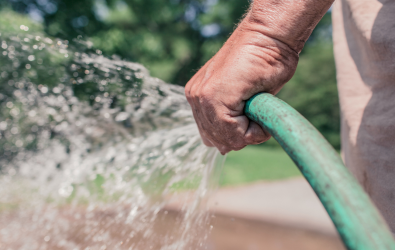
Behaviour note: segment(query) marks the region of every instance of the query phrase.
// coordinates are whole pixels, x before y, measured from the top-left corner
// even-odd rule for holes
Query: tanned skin
[[[221,154],[225,154],[232,150],[239,150],[250,144],[259,144],[269,139],[270,135],[257,124],[249,120],[244,114],[245,101],[257,93],[266,92],[273,94],[278,93],[285,83],[289,81],[295,73],[300,53],[306,41],[319,21],[332,5],[333,0],[255,0],[252,4],[250,9],[233,33],[217,54],[206,63],[192,78],[186,85],[185,92],[188,101],[192,108],[203,142],[208,146],[217,147]]]

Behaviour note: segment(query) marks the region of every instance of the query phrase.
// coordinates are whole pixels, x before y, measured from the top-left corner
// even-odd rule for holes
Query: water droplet
[[[38,127],[35,125],[34,125],[31,127],[31,131],[34,132],[34,133],[38,131]]]
[[[16,146],[20,148],[21,147],[23,146],[23,142],[21,140],[17,140],[15,143]]]
[[[73,186],[67,183],[63,184],[62,184],[58,191],[59,194],[64,197],[69,197],[72,193],[74,189]]]
[[[46,37],[44,40],[46,43],[50,44],[54,43],[53,42],[51,39]]]
[[[0,130],[4,130],[2,131],[6,130],[8,124],[6,123],[8,122],[3,121],[1,122],[0,123]]]
[[[121,112],[115,117],[115,121],[120,122],[126,120],[129,116],[129,114],[125,112]]]
[[[117,59],[110,59],[101,55],[75,51],[74,47],[66,50],[65,41],[45,39],[26,34],[30,40],[28,45],[21,37],[0,44],[10,50],[7,55],[15,56],[12,61],[2,57],[10,65],[0,71],[6,89],[10,90],[0,94],[7,120],[0,121],[1,141],[5,141],[4,157],[14,157],[18,178],[26,178],[26,185],[16,187],[29,192],[16,192],[16,196],[28,213],[35,214],[30,223],[22,225],[28,230],[13,230],[16,240],[24,237],[23,232],[28,232],[27,240],[22,243],[24,248],[29,249],[28,237],[39,237],[44,248],[57,247],[82,250],[89,245],[92,249],[96,246],[103,250],[111,248],[97,242],[122,244],[109,233],[113,226],[122,226],[128,216],[143,227],[136,232],[136,239],[154,219],[150,217],[151,211],[155,214],[162,208],[161,189],[151,194],[150,187],[160,187],[163,174],[170,174],[170,183],[180,180],[190,174],[201,174],[207,160],[202,158],[207,149],[200,143],[197,130],[181,88],[166,84],[149,76],[142,66]],[[77,243],[70,244],[67,234],[75,228],[74,224],[83,225],[90,237],[86,238],[83,231],[81,236],[89,241],[96,239],[94,243],[88,242],[83,246]],[[65,54],[74,57],[59,64],[54,63],[51,56],[60,56]],[[97,220],[102,212],[110,212],[114,219]],[[32,76],[32,72],[50,76],[39,82]],[[122,235],[126,241],[135,235],[128,230]],[[145,81],[135,81],[134,74],[137,70]],[[0,177],[0,190],[10,190]],[[176,116],[172,114],[181,111],[190,115]],[[28,59],[32,70],[24,70]],[[122,208],[113,209],[112,204],[122,204]],[[82,89],[80,99],[75,93],[78,88]],[[3,170],[7,171],[13,166],[11,161]],[[22,224],[24,218],[14,218],[17,223]],[[123,245],[133,246],[134,242],[124,241]],[[85,210],[92,204],[97,206],[91,211]],[[164,96],[158,94],[160,84],[160,91],[171,94]],[[71,85],[77,81],[88,84]],[[187,158],[183,152],[193,152]],[[0,192],[1,200],[6,197]],[[22,68],[17,75],[16,68]],[[32,193],[31,199],[24,199]],[[5,196],[12,196],[9,191]]]
[[[53,93],[59,94],[61,92],[60,88],[56,87],[55,86],[52,90]]]
[[[22,25],[20,25],[20,29],[26,31],[30,30],[29,29],[28,26]]]
[[[36,111],[34,110],[32,110],[28,112],[28,115],[31,117],[35,117],[36,115]]]
[[[8,175],[13,176],[16,174],[16,170],[14,168],[10,168],[8,171]]]
[[[13,108],[12,110],[11,108],[10,114],[14,117],[19,115],[20,111],[18,108]]]
[[[7,102],[6,104],[7,108],[11,108],[10,109],[15,105],[11,102]]]
[[[15,135],[18,134],[19,130],[17,127],[12,127],[10,131],[11,133]]]
[[[46,94],[48,92],[48,88],[46,86],[42,86],[44,87],[40,88],[40,91],[44,94]]]

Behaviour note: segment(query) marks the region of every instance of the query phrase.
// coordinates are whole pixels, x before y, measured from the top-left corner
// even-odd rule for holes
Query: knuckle
[[[191,91],[189,87],[188,89],[187,85],[184,90],[185,96],[188,98],[186,99],[190,98],[191,94]]]
[[[192,98],[191,94],[186,92],[185,94],[186,98],[190,105],[191,103],[192,105],[191,100],[192,102]]]
[[[245,136],[245,140],[248,142],[255,142],[264,140],[266,138],[262,138],[262,136],[258,136],[253,134],[248,134]]]
[[[203,84],[202,85],[200,89],[200,96],[204,99],[210,99],[214,97],[215,92],[213,86],[214,85],[215,85],[212,81],[208,81]]]
[[[245,141],[237,135],[232,135],[234,136],[228,136],[230,137],[226,138],[226,142],[225,143],[227,147],[233,150],[239,150],[245,147],[246,145]]]

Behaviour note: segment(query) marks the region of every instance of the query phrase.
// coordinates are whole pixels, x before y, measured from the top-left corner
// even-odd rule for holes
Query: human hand
[[[190,104],[203,141],[208,146],[216,146],[223,155],[232,150],[239,150],[247,145],[260,143],[269,139],[270,135],[254,122],[249,120],[244,114],[245,101],[255,94],[262,92],[276,94],[295,72],[300,52],[313,29],[332,4],[333,0],[280,1],[276,0],[254,0],[250,11],[218,53],[198,71],[194,77],[186,84],[185,93]]]
[[[239,150],[250,144],[259,144],[269,139],[270,135],[256,123],[248,119],[244,114],[245,101],[257,93],[264,92],[276,94],[281,88],[294,74],[298,60],[298,54],[287,45],[277,40],[264,35],[254,30],[247,24],[241,23],[219,52],[199,70],[195,76],[187,83],[185,90],[186,96],[192,108],[203,142],[208,146],[216,146],[223,155],[232,150]]]

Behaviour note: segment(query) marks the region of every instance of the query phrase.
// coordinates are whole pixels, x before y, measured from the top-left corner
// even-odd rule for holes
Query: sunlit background
[[[183,86],[203,64],[215,54],[226,40],[250,5],[248,0],[129,0],[124,1],[112,0],[105,1],[101,0],[56,1],[46,0],[1,0],[0,5],[3,13],[12,12],[20,13],[32,19],[50,36],[68,40],[73,40],[79,36],[93,43],[94,48],[101,50],[107,56],[117,55],[121,58],[129,61],[141,63],[150,70],[150,74],[167,82]],[[311,36],[302,53],[298,69],[295,76],[279,96],[290,104],[300,112],[320,130],[333,146],[340,148],[339,130],[339,114],[334,61],[333,56],[331,34],[331,13],[328,12]],[[15,15],[3,17],[2,23],[12,22],[11,18],[19,18]]]
[[[37,79],[42,77],[40,90],[43,93],[53,88],[50,79],[63,73],[56,70],[57,65],[62,65],[67,58],[61,50],[66,48],[70,42],[78,51],[78,43],[87,51],[113,59],[134,62],[144,65],[153,76],[175,85],[184,86],[199,68],[219,50],[248,9],[250,1],[242,0],[87,0],[0,0],[0,32],[14,32],[18,33],[31,32],[39,32],[56,41],[61,41],[56,51],[62,55],[62,59],[51,65],[52,69],[38,66]],[[340,150],[340,118],[332,44],[331,12],[328,12],[317,26],[302,52],[296,74],[278,95],[308,119],[336,149]],[[310,222],[292,221],[292,214],[284,219],[279,211],[280,223],[260,218],[255,212],[246,211],[241,213],[217,209],[213,232],[214,242],[218,241],[216,249],[287,249],[292,245],[297,249],[317,249],[317,245],[322,245],[322,249],[342,249],[341,245],[332,230],[313,226]],[[250,186],[251,199],[257,199],[253,188],[258,186],[264,190],[273,190],[272,195],[267,196],[268,202],[285,199],[277,196],[285,195],[281,187],[299,188],[298,184],[300,173],[293,163],[273,139],[261,145],[248,147],[238,152],[231,152],[228,156],[219,181],[219,196],[213,199],[224,199],[225,206],[233,206],[225,201],[227,192],[234,193],[234,198],[247,194]],[[12,110],[12,105],[6,97],[10,87],[7,81],[13,77],[18,78],[18,73],[13,75],[0,68],[1,77],[0,94],[0,105]],[[93,90],[86,87],[72,87],[76,96],[91,103],[99,102],[107,90]],[[223,243],[243,231],[247,235],[234,244],[235,248]],[[40,64],[47,61],[46,57],[30,57],[26,55],[26,70],[30,62]],[[11,158],[13,151],[6,148],[7,144],[1,144],[2,160]],[[4,112],[0,118],[0,130],[4,131],[8,128]],[[3,57],[7,57],[7,43],[2,43]],[[305,184],[301,184],[300,194],[303,201]],[[81,63],[80,67],[89,72],[90,68]],[[21,134],[26,140],[32,131]],[[7,67],[5,60],[0,60],[2,68]],[[303,213],[308,215],[309,211],[304,209]],[[133,73],[131,77],[138,80]],[[321,222],[318,218],[316,225]]]

